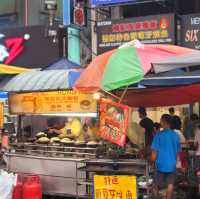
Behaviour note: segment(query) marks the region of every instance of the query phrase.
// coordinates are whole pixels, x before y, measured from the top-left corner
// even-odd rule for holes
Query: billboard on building
[[[4,64],[17,66],[31,68],[40,68],[45,67],[53,63],[59,59],[59,49],[58,42],[53,42],[53,39],[46,36],[45,31],[45,26],[28,26],[26,27],[17,27],[2,29],[0,29],[0,63]]]
[[[190,15],[186,15],[182,16],[181,29],[181,42],[182,46],[190,48],[199,49],[200,49],[200,14],[194,14]]]
[[[98,54],[100,54],[107,51],[117,47],[127,42],[134,40],[139,40],[144,43],[153,44],[175,44],[175,18],[174,14],[163,14],[161,15],[155,15],[125,19],[118,20],[112,21],[113,20],[107,21],[102,21],[97,23],[97,48]]]

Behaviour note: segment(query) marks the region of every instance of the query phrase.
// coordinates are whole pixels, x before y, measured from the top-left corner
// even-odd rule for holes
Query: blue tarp
[[[63,58],[58,61],[54,63],[43,69],[44,70],[57,70],[72,69],[76,69],[81,67],[80,65],[70,61],[65,58]]]
[[[8,93],[6,92],[0,92],[0,98],[3,99],[7,99],[8,97]]]
[[[177,86],[181,86],[195,84],[200,83],[200,70],[198,70],[191,72],[186,72],[183,70],[176,70],[168,72],[164,73],[161,73],[157,75],[148,76],[142,80],[139,84],[140,86],[149,87],[162,87]]]
[[[73,88],[73,86],[80,76],[81,72],[71,71],[70,71],[68,75],[69,87],[72,88]]]

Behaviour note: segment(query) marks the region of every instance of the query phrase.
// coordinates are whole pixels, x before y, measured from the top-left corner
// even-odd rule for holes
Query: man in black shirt
[[[149,118],[147,116],[146,109],[141,107],[141,108],[138,109],[140,120],[141,118],[140,125],[140,126],[144,128],[145,130],[145,143],[146,147],[150,147],[152,143],[153,139],[153,135],[154,125],[153,121]]]
[[[181,122],[182,124],[180,117],[176,115],[175,116],[175,111],[174,107],[170,107],[169,109],[169,113],[171,117],[171,127],[177,126],[177,123],[179,127],[180,125],[180,129],[178,130],[181,130]]]

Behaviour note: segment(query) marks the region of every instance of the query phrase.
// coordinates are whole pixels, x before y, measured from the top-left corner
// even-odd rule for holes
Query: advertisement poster
[[[151,44],[175,44],[175,18],[174,14],[164,14],[162,15],[156,15],[141,17],[125,19],[121,20],[109,21],[102,21],[97,23],[97,47],[98,55],[102,53],[117,47],[133,40],[139,40],[144,43]]]
[[[97,104],[96,100],[93,99],[93,95],[91,94],[86,94],[80,93],[73,91],[57,91],[53,92],[46,92],[24,93],[19,94],[15,93],[11,93],[9,96],[9,105],[11,114],[21,114],[25,113],[36,114],[40,114],[61,113],[96,113],[97,111]]]
[[[181,42],[182,46],[195,49],[200,49],[200,14],[194,14],[192,15],[186,15],[182,16],[181,31],[182,35],[181,36]]]
[[[123,147],[125,145],[128,127],[129,107],[125,105],[104,99],[102,99],[100,103],[100,130],[99,134],[100,137],[113,143]]]
[[[94,199],[115,199],[113,198],[122,199],[137,199],[137,190],[136,177],[134,176],[101,176],[95,175],[94,178]]]
[[[4,103],[2,102],[0,102],[0,128],[2,129],[4,126]]]
[[[28,26],[24,27],[2,28],[0,30],[0,63],[3,64],[11,65],[29,68],[40,68],[45,67],[59,60],[59,49],[58,42],[53,42],[53,39],[46,36],[46,26]]]

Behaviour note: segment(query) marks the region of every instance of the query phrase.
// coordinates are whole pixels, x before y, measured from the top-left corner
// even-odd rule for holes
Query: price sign
[[[94,176],[94,199],[137,199],[137,188],[136,177],[134,176],[101,176],[98,175]]]

